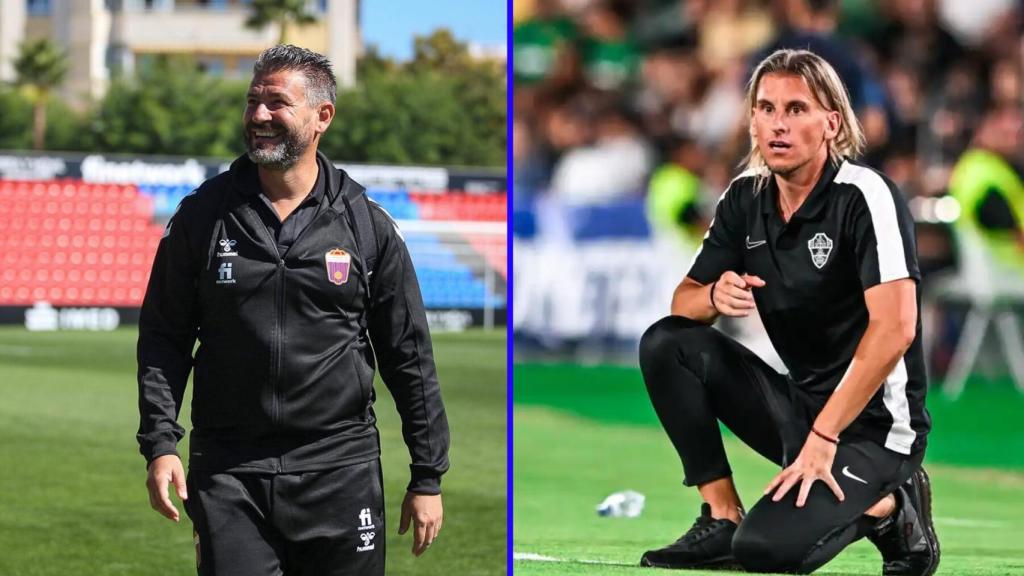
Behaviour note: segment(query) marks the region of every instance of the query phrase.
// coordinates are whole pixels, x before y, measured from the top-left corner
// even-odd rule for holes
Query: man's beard
[[[310,144],[310,140],[304,139],[300,131],[294,131],[281,127],[272,125],[271,128],[282,131],[281,141],[272,147],[268,148],[256,148],[254,143],[255,137],[251,132],[257,127],[250,125],[245,128],[245,139],[247,147],[247,155],[251,161],[258,165],[271,170],[285,170],[294,166]]]
[[[793,174],[800,165],[794,165],[778,167],[774,167],[769,164],[768,167],[770,172],[775,175],[785,178]]]

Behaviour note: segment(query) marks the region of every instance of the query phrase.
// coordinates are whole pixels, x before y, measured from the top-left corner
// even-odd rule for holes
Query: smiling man
[[[640,366],[653,405],[683,464],[685,486],[696,486],[705,504],[694,526],[675,543],[643,554],[643,566],[675,568],[719,567],[738,563],[748,571],[809,573],[822,566],[852,542],[866,536],[880,549],[885,575],[930,575],[938,568],[939,548],[932,522],[930,481],[921,466],[931,421],[925,408],[926,381],[920,333],[918,271],[913,224],[904,199],[890,179],[855,160],[863,148],[863,136],[839,76],[823,59],[805,50],[777,50],[758,65],[747,90],[751,145],[747,170],[733,181],[718,203],[715,216],[689,271],[674,293],[669,316],[652,325],[640,341]],[[767,484],[761,500],[745,514],[723,449],[719,420],[749,446],[784,469]],[[709,326],[721,315],[743,317],[756,310],[789,373],[781,375],[740,344]]]
[[[151,506],[169,519],[180,520],[167,492],[172,484],[193,522],[199,575],[384,575],[384,509],[373,384],[375,365],[395,398],[412,462],[411,477],[402,506],[399,534],[413,528],[412,552],[420,556],[436,538],[443,522],[439,478],[447,470],[449,437],[420,291],[406,246],[392,218],[365,196],[365,190],[316,149],[335,114],[336,83],[328,59],[307,50],[284,44],[264,51],[255,64],[242,122],[248,153],[235,160],[229,171],[207,181],[180,204],[159,245],[140,319],[138,348],[140,425],[137,438],[148,465],[147,484]],[[175,447],[185,431],[177,421],[189,373],[194,370],[188,478]]]

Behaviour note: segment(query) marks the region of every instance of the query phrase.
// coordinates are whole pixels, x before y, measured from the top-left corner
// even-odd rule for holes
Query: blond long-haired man
[[[694,526],[675,543],[643,554],[641,565],[676,568],[716,567],[737,563],[749,571],[812,573],[861,536],[871,538],[882,554],[884,575],[931,575],[938,566],[939,549],[931,518],[931,492],[928,476],[921,467],[931,419],[925,409],[926,379],[921,343],[919,274],[912,219],[897,187],[882,174],[857,162],[864,140],[844,86],[833,68],[816,54],[801,50],[778,50],[759,63],[748,88],[751,146],[747,169],[733,181],[717,205],[715,217],[689,271],[674,293],[670,315],[651,326],[640,342],[640,363],[651,401],[682,462],[685,486],[696,486],[705,504]],[[782,467],[749,513],[744,513],[722,443],[719,420],[756,451]],[[757,311],[789,374],[778,374],[747,349],[710,326],[721,315],[740,317]]]

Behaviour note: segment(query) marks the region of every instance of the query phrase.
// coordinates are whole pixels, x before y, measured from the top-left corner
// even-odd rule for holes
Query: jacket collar
[[[342,170],[337,168],[319,149],[316,156],[320,171],[324,176],[325,180],[326,202],[339,213],[345,210],[342,196],[347,194],[350,200],[364,191],[364,188],[353,180]],[[260,193],[261,189],[256,165],[244,154],[233,161],[229,169],[232,183],[241,196],[250,197]]]

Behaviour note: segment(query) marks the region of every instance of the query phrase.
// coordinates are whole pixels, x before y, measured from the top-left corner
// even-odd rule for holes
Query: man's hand
[[[180,519],[179,513],[169,498],[168,490],[169,484],[173,484],[179,497],[183,501],[188,499],[186,487],[186,477],[180,458],[176,455],[171,454],[158,457],[150,463],[146,483],[148,490],[151,507],[162,515],[176,522]]]
[[[425,552],[437,536],[441,528],[443,519],[443,509],[441,495],[429,495],[407,492],[402,504],[400,524],[398,534],[402,535],[406,533],[412,520],[414,535],[412,550],[413,555],[418,556]]]
[[[755,305],[751,289],[763,287],[766,285],[765,281],[754,275],[740,275],[732,271],[725,271],[714,285],[713,298],[714,306],[718,312],[724,315],[734,317],[747,317],[755,307]]]
[[[846,497],[831,473],[831,469],[837,449],[836,445],[821,438],[811,432],[799,455],[793,463],[777,475],[768,485],[764,492],[765,496],[778,487],[772,499],[776,502],[783,498],[786,494],[797,482],[801,483],[796,503],[796,507],[803,507],[813,483],[818,480],[824,481],[831,489],[841,503]]]

